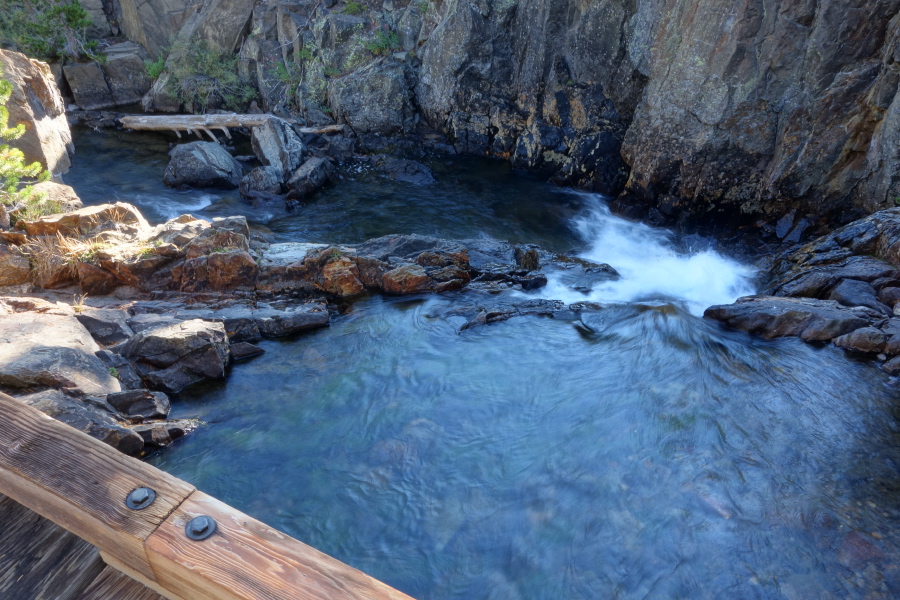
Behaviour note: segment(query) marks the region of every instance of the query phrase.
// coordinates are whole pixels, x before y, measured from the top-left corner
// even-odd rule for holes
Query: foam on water
[[[573,220],[573,226],[590,248],[579,256],[592,262],[609,264],[621,274],[620,280],[595,284],[587,294],[563,283],[559,275],[552,275],[541,295],[547,298],[559,299],[568,302],[590,301],[604,303],[622,303],[659,300],[680,302],[694,314],[700,314],[710,305],[731,303],[739,297],[755,293],[752,281],[754,270],[710,249],[684,252],[676,249],[671,233],[642,224],[629,222],[612,214],[600,195],[589,195],[587,210]]]
[[[190,194],[184,194],[173,197],[161,195],[137,194],[131,200],[142,209],[155,214],[163,221],[175,218],[183,214],[201,211],[211,206],[218,199],[211,194],[205,193],[198,194],[194,192]]]

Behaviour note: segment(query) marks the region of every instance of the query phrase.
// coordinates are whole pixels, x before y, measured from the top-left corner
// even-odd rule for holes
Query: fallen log
[[[228,129],[242,127],[252,128],[263,125],[271,119],[279,119],[275,116],[270,114],[246,114],[230,113],[228,114],[189,115],[130,115],[120,117],[119,121],[124,128],[134,130],[164,131],[168,130],[175,131],[179,138],[181,130],[190,133],[196,132],[202,139],[202,132],[206,132],[211,138],[216,139],[211,130],[215,129],[223,131],[227,137],[231,137]],[[329,125],[320,127],[303,127],[298,129],[301,134],[316,134],[343,133],[347,130],[345,125]]]

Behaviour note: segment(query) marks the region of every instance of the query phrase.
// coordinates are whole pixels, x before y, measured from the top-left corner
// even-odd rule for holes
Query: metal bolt
[[[198,541],[203,540],[209,537],[216,531],[217,525],[215,520],[209,516],[201,515],[191,520],[185,527],[185,532],[188,538]]]
[[[127,507],[133,510],[142,510],[152,505],[156,498],[156,494],[154,490],[144,487],[139,487],[132,491],[126,498],[125,503]]]

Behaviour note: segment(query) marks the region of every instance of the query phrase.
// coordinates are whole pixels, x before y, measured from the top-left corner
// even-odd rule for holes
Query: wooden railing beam
[[[144,548],[144,541],[195,488],[189,484],[121,453],[109,446],[5,394],[0,393],[0,491],[101,549],[115,556],[149,579],[155,578]],[[136,487],[149,487],[157,493],[156,501],[145,510],[135,511],[125,507],[125,498]]]
[[[171,600],[411,600],[408,596],[367,575],[268,526],[197,490],[191,485],[138,460],[122,454],[102,442],[80,432],[7,395],[0,392],[0,491],[99,548],[106,563]],[[208,515],[217,521],[216,533],[203,541],[194,541],[185,536],[185,526],[193,517]],[[157,492],[155,503],[137,512],[125,507],[125,497],[136,487],[149,487]]]

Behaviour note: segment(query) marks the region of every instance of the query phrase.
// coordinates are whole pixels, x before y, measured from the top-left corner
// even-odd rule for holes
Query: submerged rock
[[[242,177],[242,168],[239,162],[216,142],[197,142],[177,145],[171,153],[171,157],[163,178],[164,184],[174,187],[184,186],[235,189],[239,187]]]

